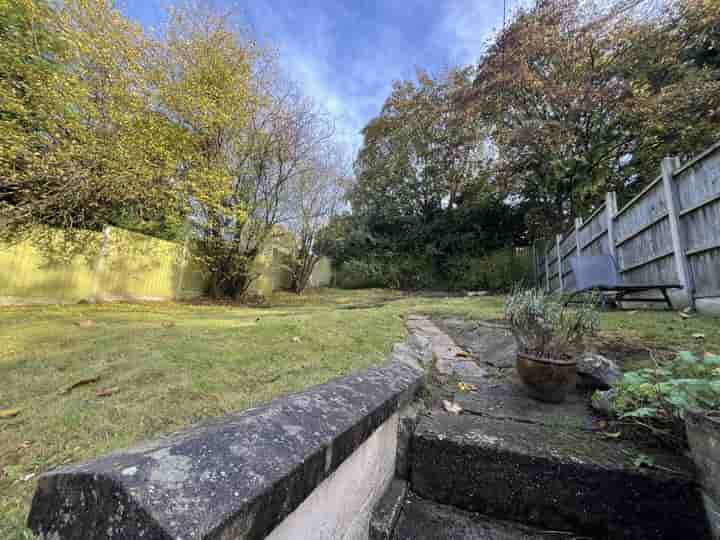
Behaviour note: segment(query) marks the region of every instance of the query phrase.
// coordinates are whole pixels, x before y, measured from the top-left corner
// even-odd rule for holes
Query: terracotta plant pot
[[[529,353],[518,352],[516,366],[521,379],[528,389],[530,396],[540,401],[551,403],[560,403],[564,401],[568,391],[575,386],[577,378],[576,361],[572,359],[554,359],[535,356]]]
[[[706,411],[692,410],[685,413],[685,423],[688,441],[693,459],[695,463],[703,493],[703,499],[707,517],[712,530],[713,538],[720,539],[720,418],[717,414],[709,415]]]

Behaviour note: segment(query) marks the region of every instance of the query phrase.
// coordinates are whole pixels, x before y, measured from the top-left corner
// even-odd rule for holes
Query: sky
[[[240,24],[249,28],[258,42],[278,50],[280,63],[287,75],[334,117],[339,140],[354,154],[362,141],[360,132],[370,119],[379,113],[394,80],[413,78],[418,68],[436,73],[448,67],[475,63],[488,39],[503,22],[503,0],[249,0],[242,2],[215,0],[216,7],[221,9],[232,8]],[[124,0],[124,10],[128,16],[139,21],[149,29],[162,24],[166,8],[173,0]],[[517,0],[507,0],[509,11]]]

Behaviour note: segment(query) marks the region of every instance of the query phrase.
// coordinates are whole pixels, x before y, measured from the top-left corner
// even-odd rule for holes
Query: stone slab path
[[[398,540],[442,538],[465,539],[599,538],[650,540],[672,538],[710,539],[691,460],[685,457],[605,432],[606,424],[589,408],[590,392],[579,387],[560,405],[546,404],[530,399],[514,368],[516,349],[512,335],[500,324],[451,319],[435,320],[419,316],[408,319],[409,340],[393,352],[395,356],[431,369],[439,382],[434,391],[449,398],[458,414],[449,414],[436,399],[432,408],[421,418],[411,440],[409,488],[392,538]],[[638,467],[639,459],[652,465]]]

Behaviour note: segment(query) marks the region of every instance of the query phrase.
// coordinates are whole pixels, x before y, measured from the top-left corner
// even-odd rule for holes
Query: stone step
[[[635,539],[710,538],[691,460],[661,451],[638,447],[627,441],[618,441],[576,425],[541,424],[529,419],[524,421],[473,414],[452,415],[435,411],[420,421],[412,441],[411,472],[411,489],[423,498],[501,519],[505,519],[553,530],[574,531],[594,538]],[[642,453],[655,463],[653,467],[638,468],[634,462]]]
[[[571,533],[552,532],[529,528],[515,523],[491,519],[480,515],[425,500],[412,493],[408,495],[395,529],[394,540],[567,540],[581,538]]]

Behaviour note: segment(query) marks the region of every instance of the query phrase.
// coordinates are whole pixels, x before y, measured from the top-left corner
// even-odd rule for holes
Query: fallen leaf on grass
[[[110,388],[107,388],[99,390],[96,394],[97,397],[107,397],[112,395],[118,391],[119,391],[119,387],[114,387]]]
[[[91,328],[96,326],[96,325],[95,321],[89,319],[87,320],[80,321],[76,323],[79,327],[84,328]]]
[[[93,376],[95,377],[90,377],[78,380],[74,383],[65,389],[60,393],[67,394],[76,388],[82,386],[90,384],[97,382],[101,378],[98,376]]]
[[[457,403],[451,402],[447,400],[443,400],[443,406],[446,411],[453,414],[459,414],[461,413],[463,409]]]
[[[0,419],[8,418],[12,418],[18,415],[20,411],[20,409],[0,409]]]
[[[698,339],[700,340],[705,339],[705,334],[699,333],[695,333],[691,335],[693,338]]]

